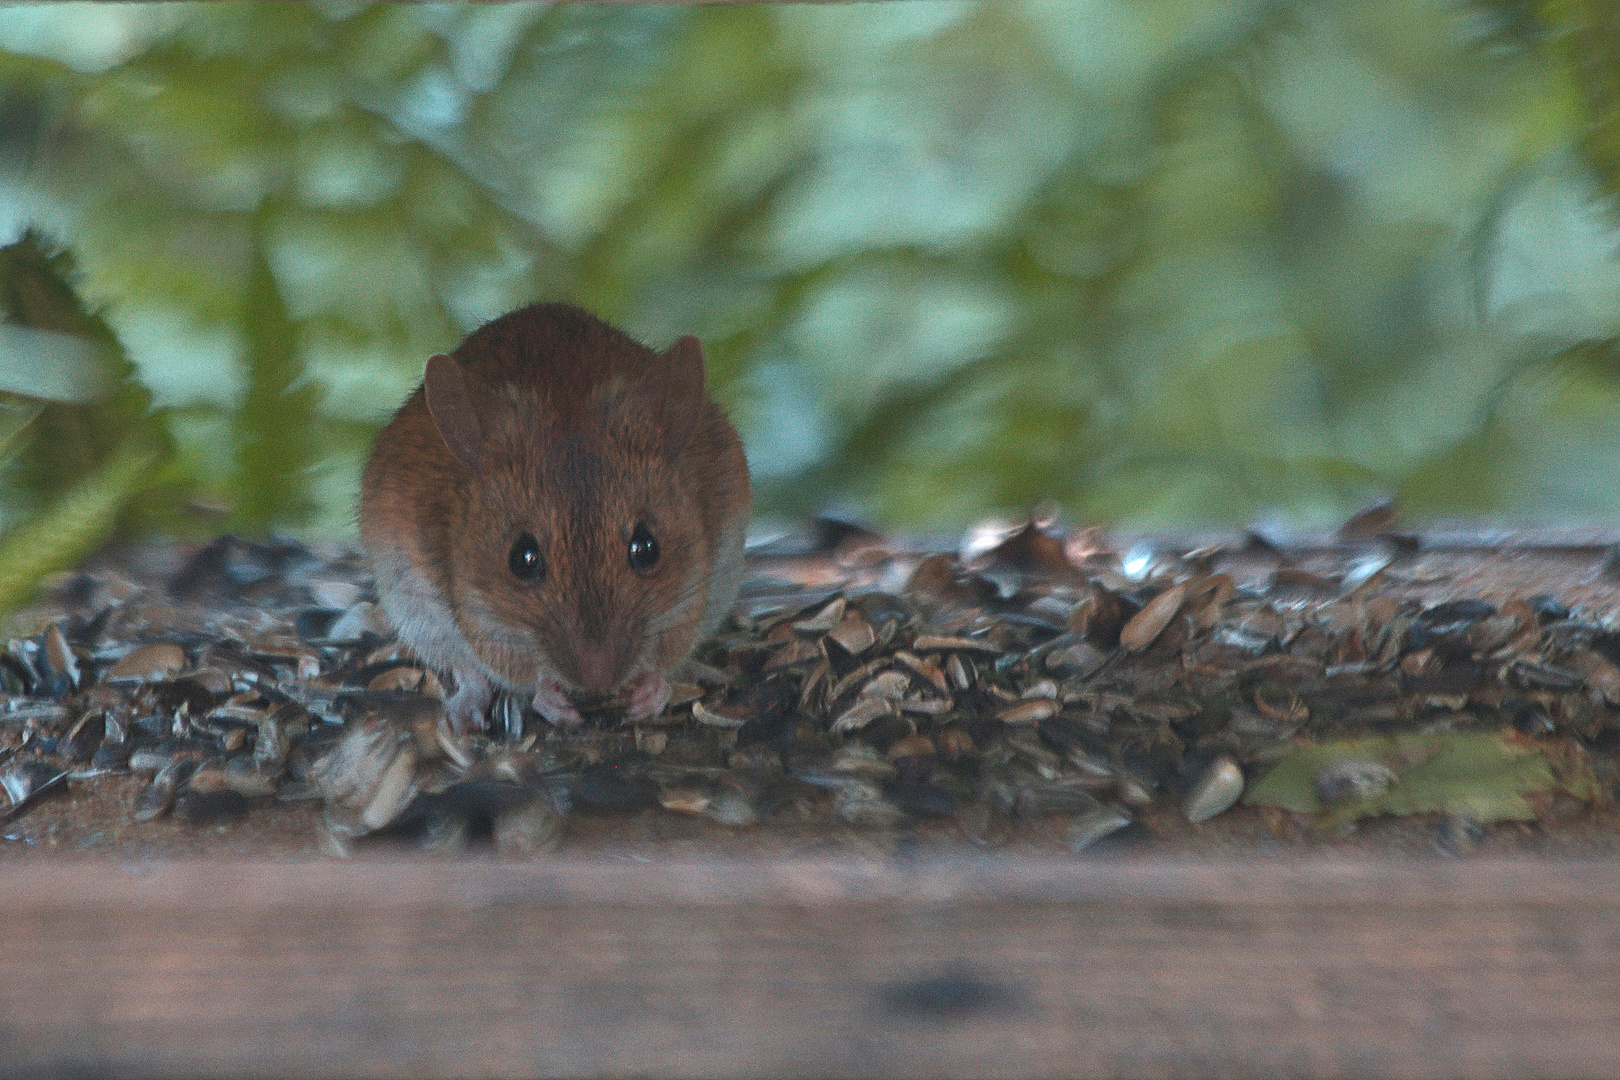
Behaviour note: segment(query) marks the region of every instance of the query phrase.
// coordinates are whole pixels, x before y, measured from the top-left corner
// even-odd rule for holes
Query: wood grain
[[[1612,862],[1120,861],[981,856],[946,860],[698,860],[667,862],[572,858],[532,862],[111,863],[19,858],[0,867],[6,941],[0,957],[0,1076],[557,1076],[743,1077],[1200,1076],[1580,1077],[1620,1075],[1620,865]]]

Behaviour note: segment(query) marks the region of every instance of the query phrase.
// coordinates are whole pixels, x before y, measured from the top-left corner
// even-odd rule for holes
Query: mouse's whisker
[[[679,625],[688,615],[687,609],[706,592],[707,582],[701,581],[681,592],[663,614],[654,613],[648,620],[649,635],[664,632],[668,624]],[[641,607],[649,606],[644,600]]]

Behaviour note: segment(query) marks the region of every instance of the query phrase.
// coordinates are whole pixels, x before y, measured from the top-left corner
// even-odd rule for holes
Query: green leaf
[[[1548,0],[1542,4],[1543,19],[1563,32],[1575,71],[1586,112],[1586,128],[1579,143],[1583,155],[1597,173],[1607,194],[1620,193],[1620,9],[1608,0]]]
[[[1584,801],[1591,798],[1594,790],[1580,764],[1559,757],[1556,764],[1542,746],[1511,733],[1440,733],[1401,735],[1331,742],[1296,751],[1277,762],[1244,796],[1244,804],[1273,806],[1299,813],[1317,815],[1317,824],[1330,829],[1361,818],[1384,814],[1448,813],[1465,816],[1481,823],[1509,820],[1533,820],[1538,816],[1534,796],[1562,792]],[[1317,781],[1324,769],[1353,762],[1381,765],[1392,771],[1395,779],[1384,791],[1325,804],[1318,795]]]
[[[58,500],[0,538],[0,613],[10,611],[29,600],[41,581],[51,573],[71,567],[110,537],[122,508],[147,485],[159,460],[159,453],[138,436],[117,450],[104,464]]]
[[[109,389],[105,362],[97,345],[80,337],[0,323],[0,391],[46,401],[93,403],[103,400]]]
[[[304,366],[297,347],[297,328],[289,318],[274,276],[261,248],[255,248],[247,298],[245,327],[248,337],[249,387],[237,418],[240,441],[237,454],[236,526],[252,533],[266,530],[278,522],[299,522],[309,517],[308,476],[314,461],[315,414],[320,388],[304,378]]]
[[[151,394],[136,381],[136,372],[107,323],[85,303],[76,290],[82,279],[72,259],[32,230],[16,242],[0,249],[0,352],[0,389],[35,399],[26,427],[11,428],[0,448],[17,455],[15,476],[30,502],[43,504],[66,493],[96,470],[136,435],[162,455],[170,446],[161,418],[151,411]]]
[[[13,452],[30,424],[38,417],[45,407],[41,401],[29,398],[9,398],[0,394],[0,462]]]

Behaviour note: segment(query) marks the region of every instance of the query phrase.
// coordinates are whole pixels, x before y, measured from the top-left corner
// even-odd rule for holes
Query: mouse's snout
[[[568,651],[571,661],[573,680],[581,690],[590,693],[606,693],[616,687],[625,677],[627,664],[626,649],[614,647],[596,635],[578,634],[571,637]]]

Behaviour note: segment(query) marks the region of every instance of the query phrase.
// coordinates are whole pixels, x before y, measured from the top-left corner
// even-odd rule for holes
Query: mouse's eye
[[[631,536],[628,547],[628,557],[631,568],[640,574],[650,573],[657,564],[660,554],[658,541],[645,524],[638,524]]]
[[[535,537],[528,533],[522,533],[509,551],[508,564],[511,571],[518,579],[525,581],[537,580],[544,575],[545,567],[539,544]]]

